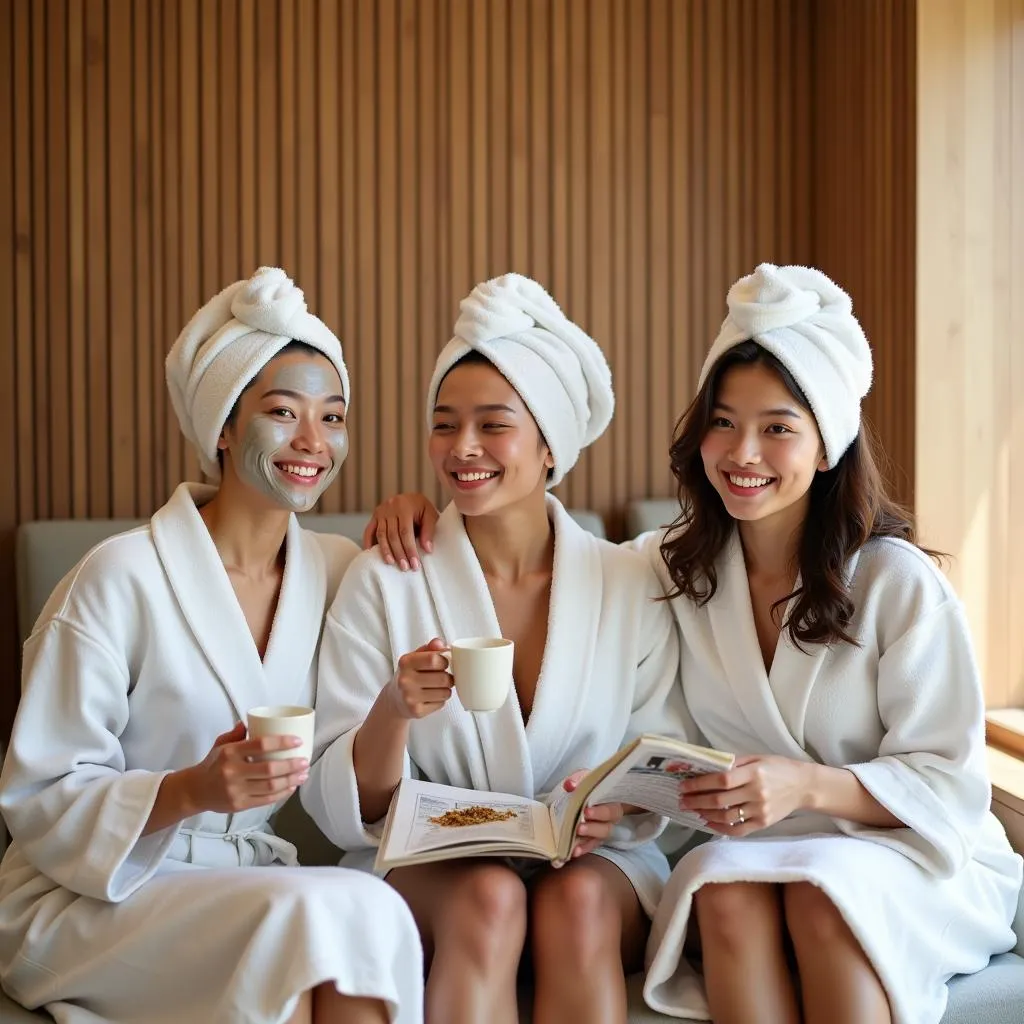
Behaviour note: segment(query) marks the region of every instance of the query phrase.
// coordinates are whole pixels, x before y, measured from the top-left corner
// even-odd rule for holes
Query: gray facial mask
[[[319,452],[306,452],[291,446],[298,435],[306,435],[305,427],[294,417],[276,416],[259,410],[250,419],[238,444],[239,458],[236,463],[238,476],[247,484],[269,497],[276,503],[295,512],[309,511],[336,477],[349,452],[348,431],[343,425],[320,423],[318,427],[323,446]],[[268,364],[264,379],[257,386],[262,390],[283,389],[314,397],[338,393],[337,374],[320,359],[311,359]],[[299,483],[279,468],[280,464],[304,464],[326,466],[312,483]],[[282,399],[282,403],[295,408],[295,401]]]

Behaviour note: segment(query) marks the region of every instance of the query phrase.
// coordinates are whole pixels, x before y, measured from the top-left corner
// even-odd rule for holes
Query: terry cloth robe
[[[651,1007],[673,1016],[710,1019],[702,982],[682,954],[695,891],[707,883],[809,881],[829,895],[865,951],[887,991],[895,1024],[936,1024],[944,1013],[947,980],[954,974],[975,972],[1016,943],[1011,927],[1021,880],[1021,862],[989,809],[990,791],[984,756],[983,697],[963,609],[949,583],[923,551],[896,539],[871,540],[848,566],[855,614],[849,630],[861,644],[810,645],[801,653],[783,629],[770,671],[766,673],[757,639],[741,545],[735,532],[719,562],[719,590],[703,608],[682,597],[671,602],[681,632],[681,673],[689,711],[710,745],[741,754],[770,754],[849,769],[881,804],[907,825],[903,828],[877,829],[815,813],[801,813],[742,839],[718,838],[689,851],[675,868],[657,912],[650,939],[644,996]],[[647,536],[645,549],[667,588],[670,584],[658,551],[661,534]]]
[[[547,497],[548,511],[556,535],[547,640],[532,711],[526,724],[515,691],[499,710],[481,715],[465,711],[454,693],[443,709],[411,724],[407,752],[417,775],[437,783],[542,799],[575,770],[595,766],[640,732],[657,731],[685,736],[678,671],[678,644],[672,618],[655,575],[642,557],[596,538],[578,526],[555,498]],[[422,560],[422,572],[404,573],[383,563],[376,551],[364,552],[353,564],[326,619],[317,705],[317,750],[323,750],[301,795],[305,807],[331,841],[351,853],[345,862],[370,869],[378,838],[362,820],[352,758],[354,737],[382,688],[391,680],[401,657],[433,639],[502,635],[485,577],[456,507],[451,503],[439,519],[433,553]],[[647,914],[652,914],[668,872],[667,859],[652,840],[661,829],[663,820],[647,814],[628,817],[598,854],[618,865],[632,883]]]
[[[272,805],[230,815],[206,812],[148,836],[141,835],[165,775],[203,760],[216,739],[259,704],[312,704],[324,610],[354,549],[352,543],[301,529],[292,515],[287,532],[285,570],[268,649],[262,662],[215,546],[196,508],[214,489],[183,484],[147,525],[107,540],[92,550],[56,588],[25,646],[23,695],[0,785],[0,806],[14,838],[0,868],[0,977],[5,991],[29,1008],[44,1006],[60,1022],[276,1024],[287,1020],[301,992],[330,981],[343,993],[386,1000],[394,1022],[421,1021],[420,939],[405,904],[377,879],[353,871],[294,867],[295,848],[271,832]]]

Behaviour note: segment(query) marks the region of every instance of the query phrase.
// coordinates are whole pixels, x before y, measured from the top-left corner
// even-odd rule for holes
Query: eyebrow
[[[770,409],[762,410],[757,414],[760,416],[780,416],[795,419],[800,419],[800,413],[788,407],[779,407]],[[737,413],[735,409],[723,403],[716,403],[713,408],[733,414]]]
[[[263,399],[274,396],[286,397],[296,400],[301,400],[305,397],[310,397],[289,389],[282,389],[278,388],[269,390],[262,395]],[[344,397],[341,395],[331,395],[323,400],[329,403],[335,402],[344,403]]]
[[[479,405],[474,407],[474,412],[478,413],[485,412],[506,412],[516,416],[516,410],[509,406],[500,403]],[[436,405],[434,408],[434,413],[449,414],[454,414],[458,411],[450,406]]]

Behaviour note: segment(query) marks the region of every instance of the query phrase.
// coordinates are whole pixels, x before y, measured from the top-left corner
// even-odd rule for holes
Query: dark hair
[[[493,368],[507,380],[504,374],[487,356],[477,350],[472,349],[458,359],[445,373],[438,384],[438,393],[447,376],[456,368],[463,365],[486,365]],[[538,433],[542,447],[550,448],[538,424]],[[549,481],[553,475],[554,470],[549,468],[546,475]],[[520,398],[527,404],[520,393]],[[527,410],[534,416],[527,405]],[[519,393],[509,381],[512,387]]]
[[[846,573],[850,557],[873,537],[899,538],[919,547],[912,515],[888,496],[876,461],[877,445],[867,421],[863,421],[859,433],[833,469],[815,473],[798,551],[801,586],[772,605],[772,615],[779,616],[792,598],[797,598],[787,626],[792,642],[802,650],[801,643],[858,643],[848,630],[854,611]],[[678,421],[670,452],[672,472],[677,481],[681,512],[662,540],[661,552],[674,587],[667,599],[683,596],[703,606],[717,591],[716,561],[736,526],[705,471],[700,447],[710,427],[721,380],[731,367],[761,364],[776,372],[795,400],[810,413],[809,403],[785,365],[756,343],[748,340],[727,351],[716,363],[690,406]],[[926,553],[938,560],[939,553],[923,548]]]
[[[291,340],[264,365],[268,365],[279,356],[291,353],[300,353],[327,358],[320,350],[305,342],[297,340]],[[264,366],[243,388],[228,414],[223,425],[222,430],[234,425],[239,413],[241,400],[247,391],[251,389],[262,370]],[[219,467],[223,472],[223,451],[218,448],[216,453]]]

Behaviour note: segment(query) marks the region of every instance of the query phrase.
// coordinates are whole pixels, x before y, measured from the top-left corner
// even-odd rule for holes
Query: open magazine
[[[589,805],[617,802],[637,806],[685,825],[707,831],[703,817],[679,808],[679,781],[693,776],[727,770],[733,766],[734,755],[646,733],[629,743],[584,777],[572,793],[559,786],[545,802],[514,795],[467,790],[404,777],[391,802],[376,859],[377,871],[417,863],[476,856],[521,856],[563,861],[569,859],[584,809]]]

